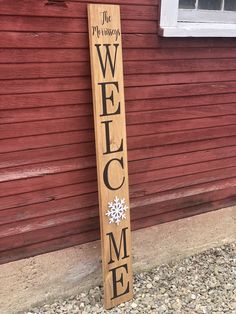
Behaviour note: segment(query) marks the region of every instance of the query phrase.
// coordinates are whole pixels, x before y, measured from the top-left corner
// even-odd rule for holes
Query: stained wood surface
[[[132,255],[131,240],[129,185],[127,149],[126,120],[124,90],[123,65],[122,48],[122,36],[120,20],[120,8],[118,5],[96,4],[88,4],[89,43],[90,50],[94,122],[95,134],[99,208],[100,225],[103,274],[104,300],[105,309],[109,309],[122,303],[131,300],[133,296]],[[122,202],[126,212],[120,212],[118,218],[111,216],[107,216],[109,210],[117,210],[117,208],[110,209],[108,205],[117,201]],[[107,35],[102,33],[103,29],[111,32],[115,31],[117,36]],[[94,32],[94,27],[98,32]],[[119,204],[121,210],[122,203]]]
[[[49,5],[43,0],[0,0],[0,8],[0,145],[0,263],[6,262],[98,239],[98,208],[90,69],[89,63],[87,15],[86,9],[87,3],[98,3],[102,1],[67,1],[66,5]],[[121,5],[121,23],[123,38],[124,79],[126,104],[132,228],[136,229],[201,213],[236,204],[236,75],[236,43],[234,39],[214,38],[161,38],[157,36],[159,0],[118,0],[114,2]],[[104,0],[103,3],[115,3],[110,0]]]

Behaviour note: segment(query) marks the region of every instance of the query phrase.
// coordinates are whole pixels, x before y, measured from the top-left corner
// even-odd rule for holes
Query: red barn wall
[[[66,2],[39,0],[0,0],[0,119],[0,263],[35,255],[98,239],[99,235],[98,207],[89,58],[86,3],[102,1],[70,1]],[[127,122],[132,228],[136,229],[205,212],[236,203],[236,39],[162,38],[157,36],[158,16],[158,0],[103,0],[102,3],[116,3],[121,5]]]

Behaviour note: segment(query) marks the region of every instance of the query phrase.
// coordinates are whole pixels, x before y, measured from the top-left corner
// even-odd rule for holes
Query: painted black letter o
[[[124,169],[123,162],[123,157],[120,159],[116,158],[109,160],[104,169],[103,175],[103,179],[105,184],[108,189],[112,190],[116,190],[120,189],[123,185],[125,181],[125,177],[123,177],[122,183],[117,187],[112,187],[110,184],[108,177],[108,172],[110,164],[114,161],[116,161],[121,165],[122,169]]]

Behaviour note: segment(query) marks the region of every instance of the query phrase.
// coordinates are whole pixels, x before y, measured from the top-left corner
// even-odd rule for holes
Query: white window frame
[[[220,15],[215,13],[216,11],[209,12],[208,10],[201,10],[198,14],[197,21],[195,21],[195,17],[191,16],[191,10],[187,10],[179,9],[179,0],[161,0],[160,19],[160,25],[159,34],[164,37],[236,37],[236,18],[231,11],[227,12],[220,12]]]

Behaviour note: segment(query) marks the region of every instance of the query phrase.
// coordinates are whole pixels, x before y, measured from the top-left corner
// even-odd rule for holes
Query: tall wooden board
[[[107,309],[111,308],[121,303],[131,299],[133,294],[132,289],[131,241],[130,216],[128,181],[127,154],[125,112],[123,73],[120,15],[119,5],[105,5],[89,4],[88,9],[90,49],[94,115],[96,145],[97,167],[99,197],[100,219],[104,284],[104,302]]]

